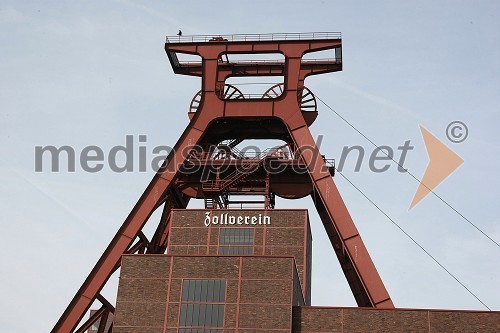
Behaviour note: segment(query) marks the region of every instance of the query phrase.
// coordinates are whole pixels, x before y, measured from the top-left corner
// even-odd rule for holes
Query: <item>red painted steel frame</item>
[[[183,73],[182,68],[175,53],[198,54],[202,59],[197,70],[202,74],[202,99],[197,111],[164,163],[162,168],[155,176],[55,326],[51,332],[73,332],[93,302],[98,299],[106,306],[100,292],[113,272],[119,268],[122,254],[138,252],[163,253],[167,245],[169,216],[171,208],[185,208],[189,199],[176,188],[176,181],[180,176],[179,170],[185,161],[189,147],[199,144],[214,120],[245,117],[252,118],[278,119],[286,126],[289,138],[298,149],[302,160],[307,166],[313,188],[312,197],[355,298],[359,306],[382,308],[395,307],[369,255],[311,134],[297,102],[297,91],[302,88],[305,77],[309,75],[341,70],[340,54],[335,60],[319,63],[317,68],[301,59],[305,53],[329,49],[341,50],[340,36],[322,38],[319,34],[315,36],[300,36],[290,39],[285,37],[267,38],[258,38],[254,35],[248,40],[219,37],[210,41],[206,39],[199,41],[194,38],[188,41],[183,37],[167,41],[165,48],[175,72]],[[220,65],[221,55],[228,53],[282,53],[286,59],[280,66],[285,82],[285,89],[281,97],[273,99],[235,100],[223,100],[217,94],[217,89],[233,72],[228,69],[228,64]],[[148,242],[141,231],[151,214],[163,205],[162,217],[152,241]],[[255,75],[251,68],[247,68],[245,75]],[[197,65],[190,65],[192,73]]]

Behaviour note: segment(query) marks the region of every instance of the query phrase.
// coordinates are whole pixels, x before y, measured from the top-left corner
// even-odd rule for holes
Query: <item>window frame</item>
[[[218,241],[217,248],[217,255],[254,255],[255,251],[255,232],[256,228],[252,227],[223,227],[219,229]],[[252,231],[251,236],[251,243],[238,242],[238,243],[234,242],[234,243],[229,242],[225,243],[221,243],[222,238],[229,237],[229,239],[237,237],[234,235],[223,235],[223,232],[227,232],[231,230],[232,231],[248,230]],[[244,253],[234,252],[230,250],[235,248],[242,249],[246,248],[250,249],[249,253]],[[225,253],[220,250],[224,248],[229,250],[229,253]],[[239,238],[244,237],[244,235],[238,235]]]
[[[227,279],[217,279],[183,278],[181,284],[178,319],[178,333],[202,332],[209,333],[222,333],[225,322],[225,309],[227,293]],[[193,326],[195,316],[193,310],[197,309],[196,323],[200,325],[200,319],[201,309],[204,308],[202,325],[206,325],[205,317],[207,313],[208,305],[210,309],[211,318],[210,322],[211,326]],[[216,324],[222,326],[213,326],[213,311],[215,305],[217,309]],[[209,292],[211,281],[213,290],[209,298]],[[192,321],[188,327],[188,315]],[[197,291],[197,285],[201,287]],[[218,295],[215,298],[216,290]],[[216,284],[216,280],[221,283]],[[183,308],[185,312],[183,316]],[[184,320],[181,319],[184,315]],[[206,282],[204,289],[204,282]],[[219,287],[216,289],[216,285]]]

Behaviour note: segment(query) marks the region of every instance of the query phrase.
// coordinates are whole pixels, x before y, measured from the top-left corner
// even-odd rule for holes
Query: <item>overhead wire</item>
[[[342,176],[346,180],[360,193],[375,207],[391,222],[405,235],[426,254],[430,258],[466,290],[477,300],[486,308],[491,311],[490,307],[489,307],[473,292],[441,263],[427,250],[420,244],[407,232],[392,218],[378,205],[346,176],[336,168],[336,172]]]
[[[434,191],[425,184],[417,177],[411,173],[408,169],[405,169],[408,174],[420,184],[426,188],[442,202],[472,226],[490,241],[500,248],[500,244],[479,227],[466,217],[450,204]],[[339,113],[331,107],[319,97],[315,95],[316,98],[329,109],[337,115],[341,119],[375,147],[389,158],[393,162],[403,169],[403,166],[384,150],[380,148],[377,144],[359,130]]]
[[[486,308],[491,312],[491,308],[483,301],[455,275],[441,263],[413,237],[406,231],[377,204],[345,175],[336,168],[336,172],[339,174],[379,211],[394,225],[419,248],[463,288]],[[406,169],[405,169],[408,174],[425,187],[450,208],[500,248],[498,243],[477,226],[473,223],[436,193],[428,187],[419,179]],[[315,95],[316,98],[329,109],[332,111],[347,124],[374,146],[381,151],[395,163],[400,167],[404,169],[402,165],[377,145],[369,138],[359,130],[340,114],[331,107],[319,97]]]

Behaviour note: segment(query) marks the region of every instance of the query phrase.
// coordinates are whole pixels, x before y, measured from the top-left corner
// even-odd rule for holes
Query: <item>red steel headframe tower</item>
[[[393,303],[372,261],[332,178],[333,168],[319,151],[309,129],[317,116],[316,101],[312,92],[303,85],[306,76],[342,70],[342,43],[340,33],[307,33],[303,34],[281,34],[210,36],[182,36],[168,37],[164,47],[175,73],[201,77],[202,89],[193,99],[189,112],[190,122],[171,152],[51,332],[83,332],[100,319],[99,332],[104,332],[108,316],[114,312],[114,307],[100,293],[110,277],[120,267],[122,255],[135,253],[148,254],[163,254],[168,246],[169,222],[172,209],[185,209],[191,197],[204,199],[206,209],[224,209],[233,204],[243,204],[249,201],[235,201],[230,198],[241,195],[262,195],[265,209],[273,209],[275,196],[292,199],[310,195],[316,207],[358,305],[362,307],[393,308]],[[236,86],[225,83],[229,77],[282,76],[283,83],[272,86],[262,95],[245,95]],[[236,145],[246,139],[280,139],[286,144],[272,150],[250,156],[235,149]],[[149,240],[142,230],[151,215],[159,208],[163,212],[154,234]],[[323,59],[304,58],[307,53],[330,50],[333,56]],[[102,305],[90,318],[78,327],[85,314],[97,299]],[[255,60],[259,54],[280,54],[284,60]],[[202,60],[197,62],[180,60],[180,54],[198,55]],[[254,60],[230,60],[235,55],[240,59],[247,55]]]

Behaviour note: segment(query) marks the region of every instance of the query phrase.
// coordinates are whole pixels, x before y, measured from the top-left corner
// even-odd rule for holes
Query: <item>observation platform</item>
[[[224,77],[232,76],[271,75],[284,75],[286,58],[293,56],[301,57],[306,53],[324,50],[333,48],[331,55],[327,57],[301,59],[301,71],[305,72],[304,76],[338,71],[342,71],[341,32],[313,32],[311,33],[289,33],[255,34],[213,35],[167,36],[165,46],[168,57],[175,73],[193,76],[202,76],[202,59],[198,61],[184,60],[179,57],[180,53],[200,55],[204,59],[208,54],[204,55],[202,51],[204,47],[208,46],[213,50],[214,45],[220,46],[217,56],[219,76]],[[284,55],[283,59],[270,60],[266,59],[245,59],[231,60],[226,54],[260,53],[280,53]],[[292,55],[287,53],[301,45],[304,53]]]

